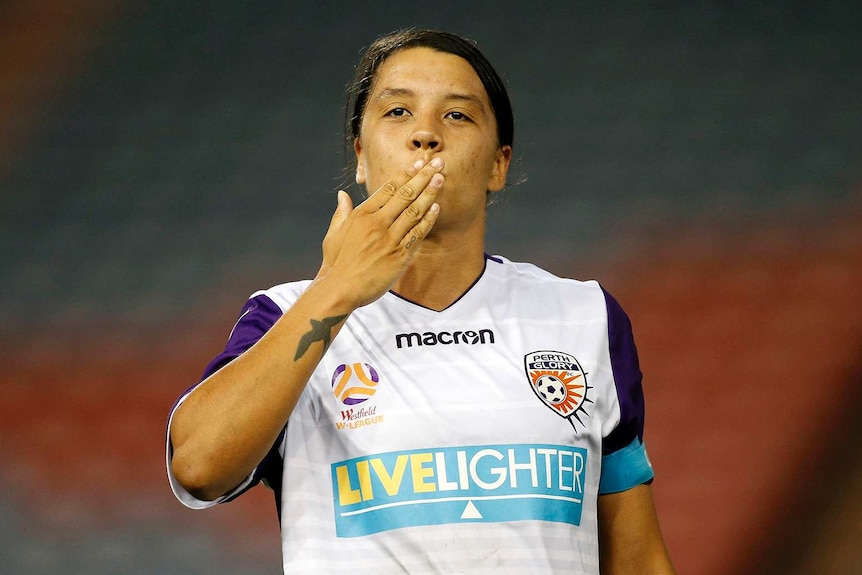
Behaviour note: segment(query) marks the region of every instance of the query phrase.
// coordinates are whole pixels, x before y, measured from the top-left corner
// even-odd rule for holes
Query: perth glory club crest
[[[584,405],[593,402],[587,395],[591,387],[587,384],[586,375],[575,357],[566,353],[555,351],[536,351],[525,355],[525,369],[533,391],[544,404],[561,417],[566,418],[577,432],[576,422],[582,426],[587,427],[580,417],[583,415],[589,416]]]

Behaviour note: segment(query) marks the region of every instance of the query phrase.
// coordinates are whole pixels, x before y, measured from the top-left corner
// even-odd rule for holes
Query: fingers
[[[419,221],[404,237],[401,242],[401,246],[408,252],[408,257],[412,257],[412,253],[415,253],[415,248],[428,234],[436,221],[439,214],[439,204],[433,203],[427,210]]]
[[[437,220],[440,208],[436,201],[437,196],[443,185],[445,178],[441,172],[444,166],[442,158],[437,157],[427,164],[422,160],[418,160],[408,168],[384,184],[359,206],[355,210],[353,217],[365,222],[360,228],[365,230],[365,240],[378,233],[385,234],[387,244],[392,247],[398,246],[402,255],[411,258],[417,244],[425,238]],[[352,211],[352,205],[342,208],[342,199],[339,193],[339,206],[334,214],[330,229],[338,229],[339,225]],[[344,198],[349,204],[350,198]]]
[[[443,185],[444,177],[441,173],[434,173],[424,190],[398,214],[395,220],[389,228],[394,237],[399,239],[408,234],[427,213],[433,204],[435,205],[437,195]]]
[[[433,176],[441,171],[444,164],[442,158],[437,157],[427,164],[422,160],[418,160],[403,172],[387,182],[370,196],[363,204],[363,208],[371,212],[380,212],[380,216],[391,223],[427,188]]]

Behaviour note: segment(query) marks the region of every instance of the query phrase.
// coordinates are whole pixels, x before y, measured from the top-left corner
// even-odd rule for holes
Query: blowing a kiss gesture
[[[323,243],[323,263],[315,281],[331,283],[331,289],[344,291],[348,307],[354,309],[377,299],[393,285],[415,256],[416,249],[432,228],[439,212],[439,205],[434,202],[445,178],[440,172],[445,164],[438,156],[429,163],[419,160],[396,177],[386,183],[354,209],[349,195],[343,191],[338,192],[338,205]]]

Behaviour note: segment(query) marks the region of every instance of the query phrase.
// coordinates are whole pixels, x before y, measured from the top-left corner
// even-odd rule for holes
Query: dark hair
[[[500,146],[513,146],[514,122],[511,105],[506,88],[501,78],[490,63],[473,42],[451,33],[446,32],[411,28],[394,32],[378,39],[366,48],[356,68],[354,78],[347,90],[346,123],[346,144],[352,149],[353,142],[360,134],[363,113],[379,67],[388,57],[401,49],[419,47],[424,47],[461,57],[473,67],[486,91],[497,123],[498,142]]]

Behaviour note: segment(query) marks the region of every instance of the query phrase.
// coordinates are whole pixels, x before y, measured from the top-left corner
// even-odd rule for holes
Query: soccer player
[[[674,572],[662,539],[651,494],[653,474],[643,443],[644,407],[637,356],[627,315],[600,284],[560,278],[538,268],[484,253],[486,199],[504,187],[513,147],[513,116],[503,81],[474,44],[452,34],[409,29],[378,39],[364,52],[349,94],[349,136],[355,151],[355,178],[371,194],[357,207],[342,190],[323,245],[322,265],[313,280],[288,283],[255,293],[245,305],[225,349],[206,369],[204,380],[180,398],[169,421],[166,463],[174,494],[188,507],[205,508],[234,498],[263,479],[274,491],[281,524],[285,573],[466,573],[669,574]]]

